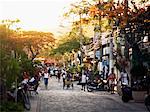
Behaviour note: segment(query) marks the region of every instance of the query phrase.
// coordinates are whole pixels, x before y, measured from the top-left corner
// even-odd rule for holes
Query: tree
[[[73,28],[75,29],[79,29],[76,31],[80,32],[81,27],[83,27],[85,28],[82,28],[82,32],[85,36],[89,36],[88,35],[90,31],[85,30],[88,29],[89,29],[89,25],[91,24],[90,21],[88,13],[90,5],[92,5],[86,0],[83,0],[70,4],[70,7],[66,10],[68,11],[64,13],[63,16],[65,19],[66,21],[66,17],[68,21],[69,20],[71,19],[72,25],[72,30]]]
[[[56,44],[58,46],[54,46],[56,47],[49,52],[51,52],[50,56],[52,56],[56,58],[56,57],[60,57],[57,59],[62,60],[63,56],[65,60],[68,61],[70,60],[68,59],[72,52],[72,51],[76,50],[76,51],[80,49],[80,37],[78,35],[78,28],[73,28],[71,32],[70,32],[66,35],[65,35],[58,40]],[[89,38],[87,37],[83,37],[83,43],[85,44],[89,42]]]
[[[0,80],[1,84],[0,86],[2,89],[0,92],[2,92],[2,100],[5,101],[6,99],[6,91],[16,79],[19,74],[20,76],[20,67],[18,61],[19,58],[15,55],[17,54],[15,53],[20,54],[18,53],[17,52],[19,48],[17,48],[16,42],[15,42],[13,37],[17,35],[15,31],[10,29],[9,29],[11,25],[7,24],[9,25],[1,24],[0,27],[0,69],[1,67],[0,72]]]
[[[11,29],[12,25],[16,23],[14,22],[18,22],[19,21],[11,20],[6,20],[8,21],[3,21],[1,25],[0,23],[0,69],[0,89],[1,87],[0,91],[2,95],[1,98],[3,104],[7,99],[6,93],[7,89],[11,89],[10,88],[15,81],[16,84],[19,76],[20,78],[22,68],[22,64],[26,64],[24,63],[21,64],[20,62],[25,58],[28,59],[28,58],[22,56],[27,54],[20,48],[21,44],[18,39],[19,37],[17,29]],[[32,69],[32,68],[33,67],[29,68]],[[26,69],[25,67],[24,69]]]
[[[23,47],[22,45],[22,47],[26,52],[31,59],[32,60],[38,55],[39,55],[42,50],[44,49],[48,49],[50,47],[51,49],[54,45],[55,40],[53,34],[51,33],[42,32],[32,31],[23,31],[23,32],[20,39],[22,42]]]

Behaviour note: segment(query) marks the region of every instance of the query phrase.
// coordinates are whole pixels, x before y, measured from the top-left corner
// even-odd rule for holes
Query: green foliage
[[[1,78],[6,80],[6,84],[8,88],[10,87],[13,82],[15,82],[15,80],[16,78],[21,77],[21,72],[26,71],[30,71],[28,72],[33,73],[34,69],[33,66],[32,61],[27,58],[27,57],[22,55],[22,57],[20,57],[20,59],[12,57],[7,51],[1,49],[0,52],[0,62],[1,62],[0,66],[1,70],[1,74],[0,77],[3,77]],[[18,78],[20,79],[22,78]]]
[[[24,110],[24,108],[22,104],[13,102],[6,102],[2,104],[0,104],[0,111],[3,112],[23,112]]]
[[[63,54],[66,52],[70,52],[74,49],[78,49],[80,45],[79,41],[74,39],[72,40],[70,40],[65,42],[61,44],[55,49],[53,51],[54,54],[58,53]]]
[[[23,70],[30,71],[32,71],[33,70],[32,61],[30,61],[24,51],[20,47],[21,40],[18,40],[13,37],[18,37],[18,36],[17,32],[13,31],[14,30],[9,29],[12,23],[11,22],[11,21],[7,21],[6,20],[7,24],[5,25],[0,25],[0,47],[1,45],[0,52],[0,78],[3,79],[8,89],[9,89],[12,83],[21,76],[21,72],[23,72]],[[12,21],[13,22],[13,23],[16,21]],[[17,20],[16,22],[18,22]],[[21,79],[20,77],[19,79]]]
[[[34,60],[34,64],[38,64],[36,65],[41,64],[41,61],[37,60]]]
[[[81,39],[79,35],[78,36],[79,28],[75,28],[77,27],[73,28],[72,29],[68,34],[69,35],[64,35],[64,37],[63,37],[59,40],[58,41],[57,46],[56,48],[51,50],[50,53],[51,56],[57,56],[64,55],[66,53],[70,53],[74,50],[78,50],[80,47],[80,41]],[[87,44],[90,40],[88,37],[82,36],[82,40],[83,44]]]
[[[141,4],[144,3],[148,2],[150,0],[139,0]]]
[[[31,74],[33,74],[34,71],[33,62],[27,58],[22,58],[20,61],[21,71],[24,72],[22,71],[27,71]]]
[[[20,74],[20,68],[19,64],[17,60],[13,58],[12,60],[11,58],[8,62],[8,64],[9,66],[7,67],[7,71],[5,71],[6,73],[6,81],[7,79],[6,83],[8,87],[11,87],[11,85]]]
[[[69,69],[70,72],[72,73],[76,73],[77,69],[77,67],[75,66],[71,66]]]
[[[77,71],[81,73],[82,69],[84,69],[83,66],[79,65],[77,67]]]
[[[32,60],[34,60],[34,57],[35,59],[37,55],[41,55],[39,54],[41,53],[45,54],[43,52],[47,50],[52,48],[55,42],[54,35],[51,33],[47,32],[31,31],[24,31],[22,35],[22,38],[20,39],[22,42],[22,47],[26,49],[26,53],[29,54],[31,55],[29,55]]]
[[[70,17],[72,15],[79,15],[79,13],[83,14],[87,14],[89,9],[90,3],[88,1],[84,0],[80,1],[78,1],[72,4],[70,4],[70,6],[66,13],[63,14],[64,17]]]
[[[71,33],[70,31],[68,35],[64,35],[64,37],[63,37],[59,40],[58,41],[57,45],[55,49],[52,49],[51,54],[52,55],[64,55],[66,53],[70,53],[72,50],[77,49],[80,47],[80,40],[78,36],[77,37],[77,32],[76,31],[78,30],[72,29]]]

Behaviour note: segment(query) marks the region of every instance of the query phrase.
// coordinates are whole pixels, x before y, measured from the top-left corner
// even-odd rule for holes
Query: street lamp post
[[[93,41],[94,47],[94,52],[93,65],[93,73],[95,69],[95,61],[96,57],[95,54],[96,56],[96,51],[99,45],[100,37],[100,25],[95,25],[94,30],[94,37]],[[101,54],[100,52],[100,54],[99,57]],[[99,58],[100,60],[100,57]]]
[[[113,40],[112,33],[113,33],[112,31],[109,38],[110,40],[110,44],[109,48],[110,46],[109,55],[109,72],[111,72],[111,70],[114,66],[113,61]]]
[[[114,62],[113,58],[114,59],[113,55],[114,41],[114,37],[113,39],[114,33],[114,29],[117,28],[117,34],[119,31],[119,30],[117,26],[117,24],[114,24],[111,20],[111,23],[112,31],[110,31],[109,38],[109,75],[111,73],[111,69],[114,68]],[[116,35],[118,36],[118,34]],[[117,21],[116,20],[116,22],[117,22]]]
[[[83,38],[82,31],[82,23],[81,19],[82,19],[81,11],[79,11],[80,21],[80,27],[79,25],[80,29],[80,34],[79,32],[80,40],[80,60],[81,72],[82,76],[84,74],[83,67],[83,52],[82,48],[83,44],[83,41],[82,36]]]
[[[102,46],[101,33],[101,23],[100,25],[101,21],[101,11],[99,11],[98,16],[98,24],[95,26],[94,31],[94,38],[98,38],[97,39],[96,45],[97,44],[96,46],[99,46],[99,58],[98,56],[99,60],[98,58],[99,62],[99,72],[103,71],[102,68],[103,70],[102,65]],[[97,4],[98,9],[101,10],[101,4],[102,6],[101,1],[102,0],[99,0]],[[94,63],[95,61],[95,57],[96,49],[94,49]],[[95,62],[93,67],[94,69],[95,66]]]
[[[102,44],[102,39],[101,32],[102,34],[101,29],[101,24],[100,26],[101,19],[101,15],[99,10],[99,42],[100,52],[99,57],[100,55],[99,60],[99,68],[100,72],[103,71],[102,64],[102,49],[103,51]],[[99,4],[101,4],[101,0],[99,0]]]

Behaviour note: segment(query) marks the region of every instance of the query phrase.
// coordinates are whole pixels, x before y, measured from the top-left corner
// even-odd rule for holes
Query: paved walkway
[[[123,103],[121,100],[120,96],[116,95],[118,94],[111,95],[110,93],[106,92],[87,92],[81,91],[81,86],[79,85],[74,84],[74,89],[63,90],[62,85],[62,81],[60,82],[59,83],[55,77],[51,77],[53,78],[49,80],[48,90],[47,88],[47,91],[44,87],[43,82],[41,82],[40,87],[38,98],[33,102],[33,107],[36,105],[37,107],[34,111],[32,107],[31,112],[147,112],[145,108],[144,104],[140,103],[134,103],[133,101],[128,103]]]

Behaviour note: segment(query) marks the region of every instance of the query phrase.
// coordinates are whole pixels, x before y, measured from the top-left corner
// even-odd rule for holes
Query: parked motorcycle
[[[39,80],[37,80],[33,77],[27,82],[28,86],[28,90],[30,93],[30,95],[32,91],[36,93],[37,94],[38,94],[37,89],[39,85]]]
[[[25,109],[30,110],[31,109],[31,105],[27,90],[26,86],[27,87],[28,86],[24,83],[20,83],[18,87],[16,89],[14,85],[12,86],[11,90],[7,91],[7,97],[8,101],[13,101],[16,102],[14,101],[22,103]]]
[[[87,90],[88,92],[92,92],[94,90],[98,91],[102,91],[107,90],[108,86],[107,87],[107,82],[106,82],[102,80],[97,80],[99,81],[93,80],[95,81],[88,81],[87,84]]]
[[[128,102],[128,101],[133,99],[132,96],[132,91],[131,87],[127,86],[129,85],[123,84],[122,85],[122,89],[121,87],[122,91],[122,101],[124,102]]]

